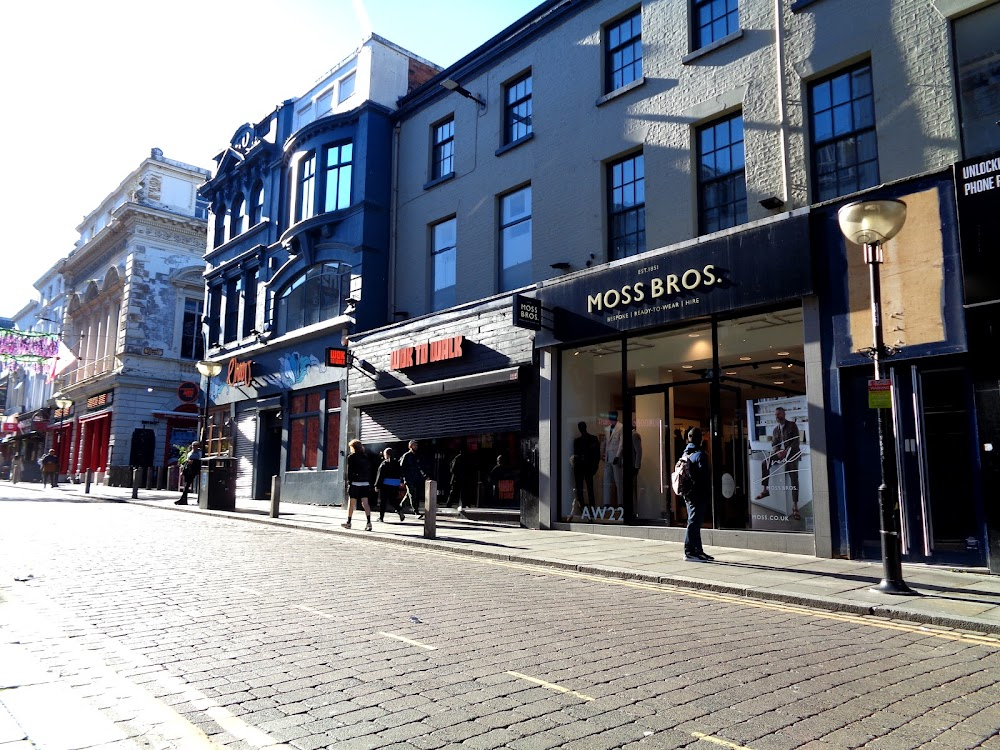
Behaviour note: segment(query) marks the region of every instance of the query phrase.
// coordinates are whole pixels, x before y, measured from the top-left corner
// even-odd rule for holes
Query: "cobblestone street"
[[[116,503],[54,500],[4,487],[0,517],[0,747],[214,748],[517,748],[522,750],[703,747],[792,748],[997,748],[1000,657],[996,643],[973,641],[913,625],[721,596],[659,584],[622,580],[381,543],[374,537],[351,538]],[[6,672],[14,663],[44,671],[51,679],[37,699]],[[105,734],[86,736],[85,721],[65,717],[70,704],[106,719]]]

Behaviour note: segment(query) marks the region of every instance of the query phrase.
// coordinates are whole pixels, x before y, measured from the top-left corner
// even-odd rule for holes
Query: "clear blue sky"
[[[326,71],[349,54],[370,30],[442,67],[455,62],[539,4],[541,0],[175,0],[56,0],[10,3],[4,10],[5,41],[0,47],[0,140],[5,146],[0,194],[5,215],[0,317],[13,315],[38,294],[31,285],[56,261],[72,251],[80,221],[158,146],[166,157],[208,168],[240,124],[261,118],[282,100],[301,95]]]

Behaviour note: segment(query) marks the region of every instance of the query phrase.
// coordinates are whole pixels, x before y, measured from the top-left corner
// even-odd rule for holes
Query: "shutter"
[[[374,444],[483,433],[519,431],[521,427],[520,389],[515,388],[466,391],[434,397],[404,400],[368,406],[362,410],[360,436],[362,442]]]
[[[233,454],[237,461],[235,486],[237,500],[253,500],[253,469],[254,451],[256,443],[257,421],[257,409],[238,412]]]

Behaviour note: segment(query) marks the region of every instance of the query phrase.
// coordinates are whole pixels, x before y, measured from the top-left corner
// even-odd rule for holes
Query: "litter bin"
[[[203,509],[235,511],[235,495],[236,459],[229,457],[210,457],[202,461],[200,481],[199,502],[199,507]]]

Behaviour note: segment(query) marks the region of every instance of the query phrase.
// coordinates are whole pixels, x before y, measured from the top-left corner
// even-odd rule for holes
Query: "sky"
[[[240,124],[259,120],[282,101],[304,94],[322,75],[350,54],[371,31],[433,63],[446,68],[540,4],[542,0],[193,0],[53,0],[49,2],[17,2],[6,5],[0,41],[0,139],[5,146],[0,183],[0,205],[5,213],[0,280],[0,317],[12,317],[38,295],[33,285],[55,262],[73,250],[81,221],[157,147],[166,157],[209,169]]]

